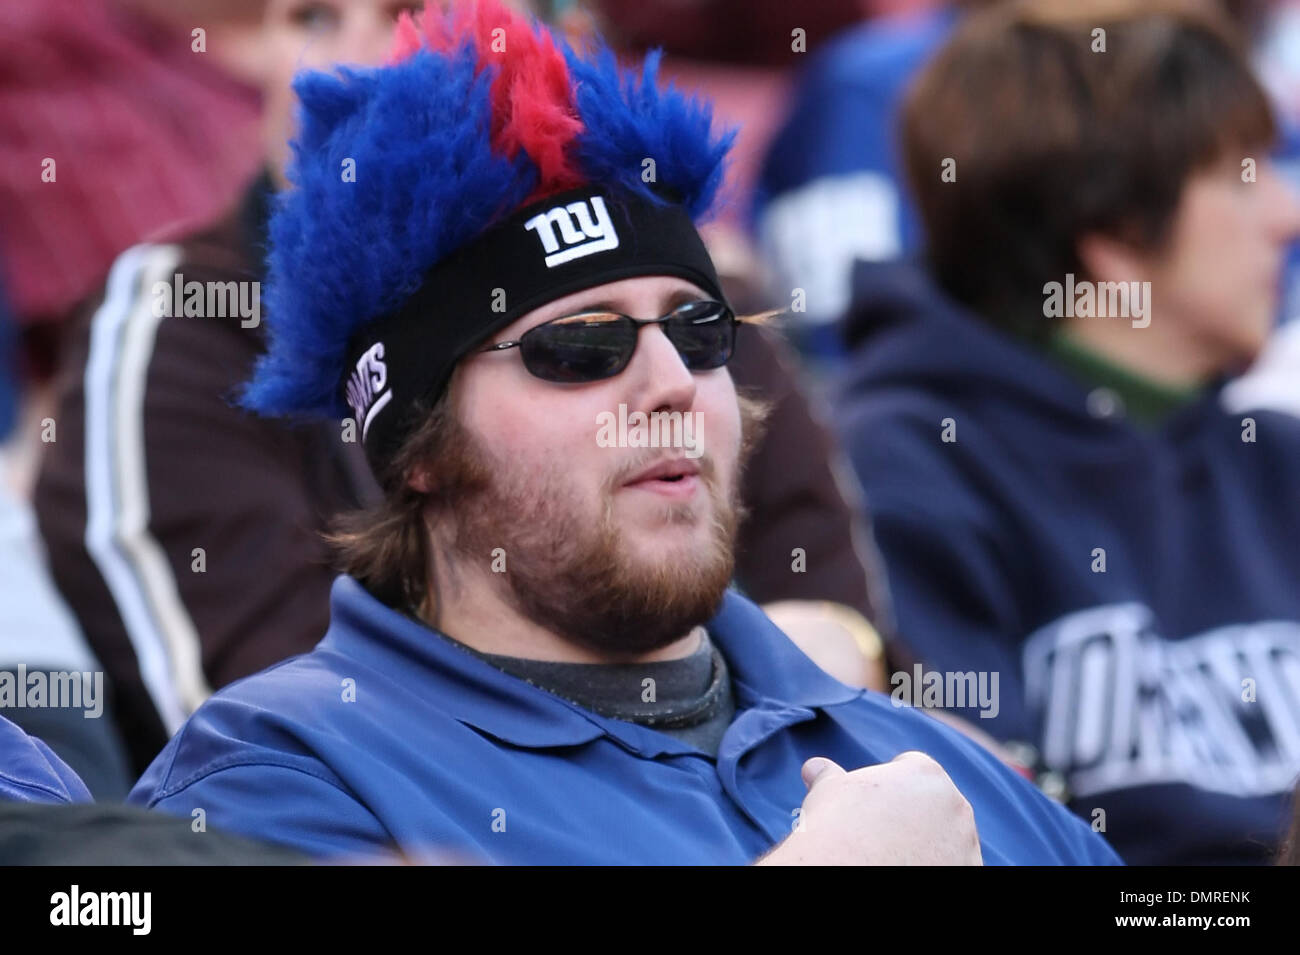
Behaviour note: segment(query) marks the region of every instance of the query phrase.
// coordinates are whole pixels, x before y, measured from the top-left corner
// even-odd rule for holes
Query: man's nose
[[[662,324],[640,327],[637,347],[629,367],[625,370],[634,400],[633,408],[646,411],[673,410],[683,411],[690,409],[694,402],[696,391],[696,377],[686,366],[680,354],[665,333]]]

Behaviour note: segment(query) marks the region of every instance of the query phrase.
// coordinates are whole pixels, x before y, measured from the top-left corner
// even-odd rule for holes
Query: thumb
[[[818,780],[847,774],[845,770],[832,760],[825,757],[813,757],[806,761],[801,768],[801,776],[809,791]]]

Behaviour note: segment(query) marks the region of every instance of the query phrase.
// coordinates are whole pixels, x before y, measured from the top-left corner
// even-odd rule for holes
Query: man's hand
[[[848,772],[826,757],[813,757],[800,770],[808,790],[794,832],[759,861],[763,865],[982,865],[982,857],[972,808],[939,764],[922,753],[911,751],[898,755],[891,762]]]

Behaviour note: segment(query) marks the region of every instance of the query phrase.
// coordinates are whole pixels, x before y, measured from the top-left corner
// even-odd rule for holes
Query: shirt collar
[[[529,748],[578,745],[605,736],[644,757],[699,751],[667,734],[629,722],[603,717],[499,670],[428,627],[381,603],[351,576],[340,575],[331,590],[331,625],[317,650],[332,651],[377,670],[418,695],[442,705],[452,717],[508,744]],[[862,692],[838,682],[815,665],[752,602],[729,590],[717,615],[705,625],[729,665],[738,708],[755,707],[778,709],[826,707],[856,698]]]

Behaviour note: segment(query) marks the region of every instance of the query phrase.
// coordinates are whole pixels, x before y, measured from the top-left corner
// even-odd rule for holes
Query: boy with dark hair
[[[1045,767],[1065,776],[1076,808],[1132,862],[1234,862],[1267,860],[1283,826],[1283,798],[1300,770],[1300,496],[1300,429],[1282,415],[1228,416],[1218,401],[1222,381],[1249,366],[1271,329],[1285,248],[1300,230],[1300,209],[1266,156],[1274,128],[1267,101],[1228,27],[1202,4],[1084,0],[1011,3],[970,15],[918,80],[903,110],[904,159],[928,237],[927,273],[859,265],[848,328],[856,350],[838,401],[838,420],[875,515],[904,649],[923,670],[997,672],[1002,690],[1001,711],[983,724],[1000,738],[1033,744]]]

